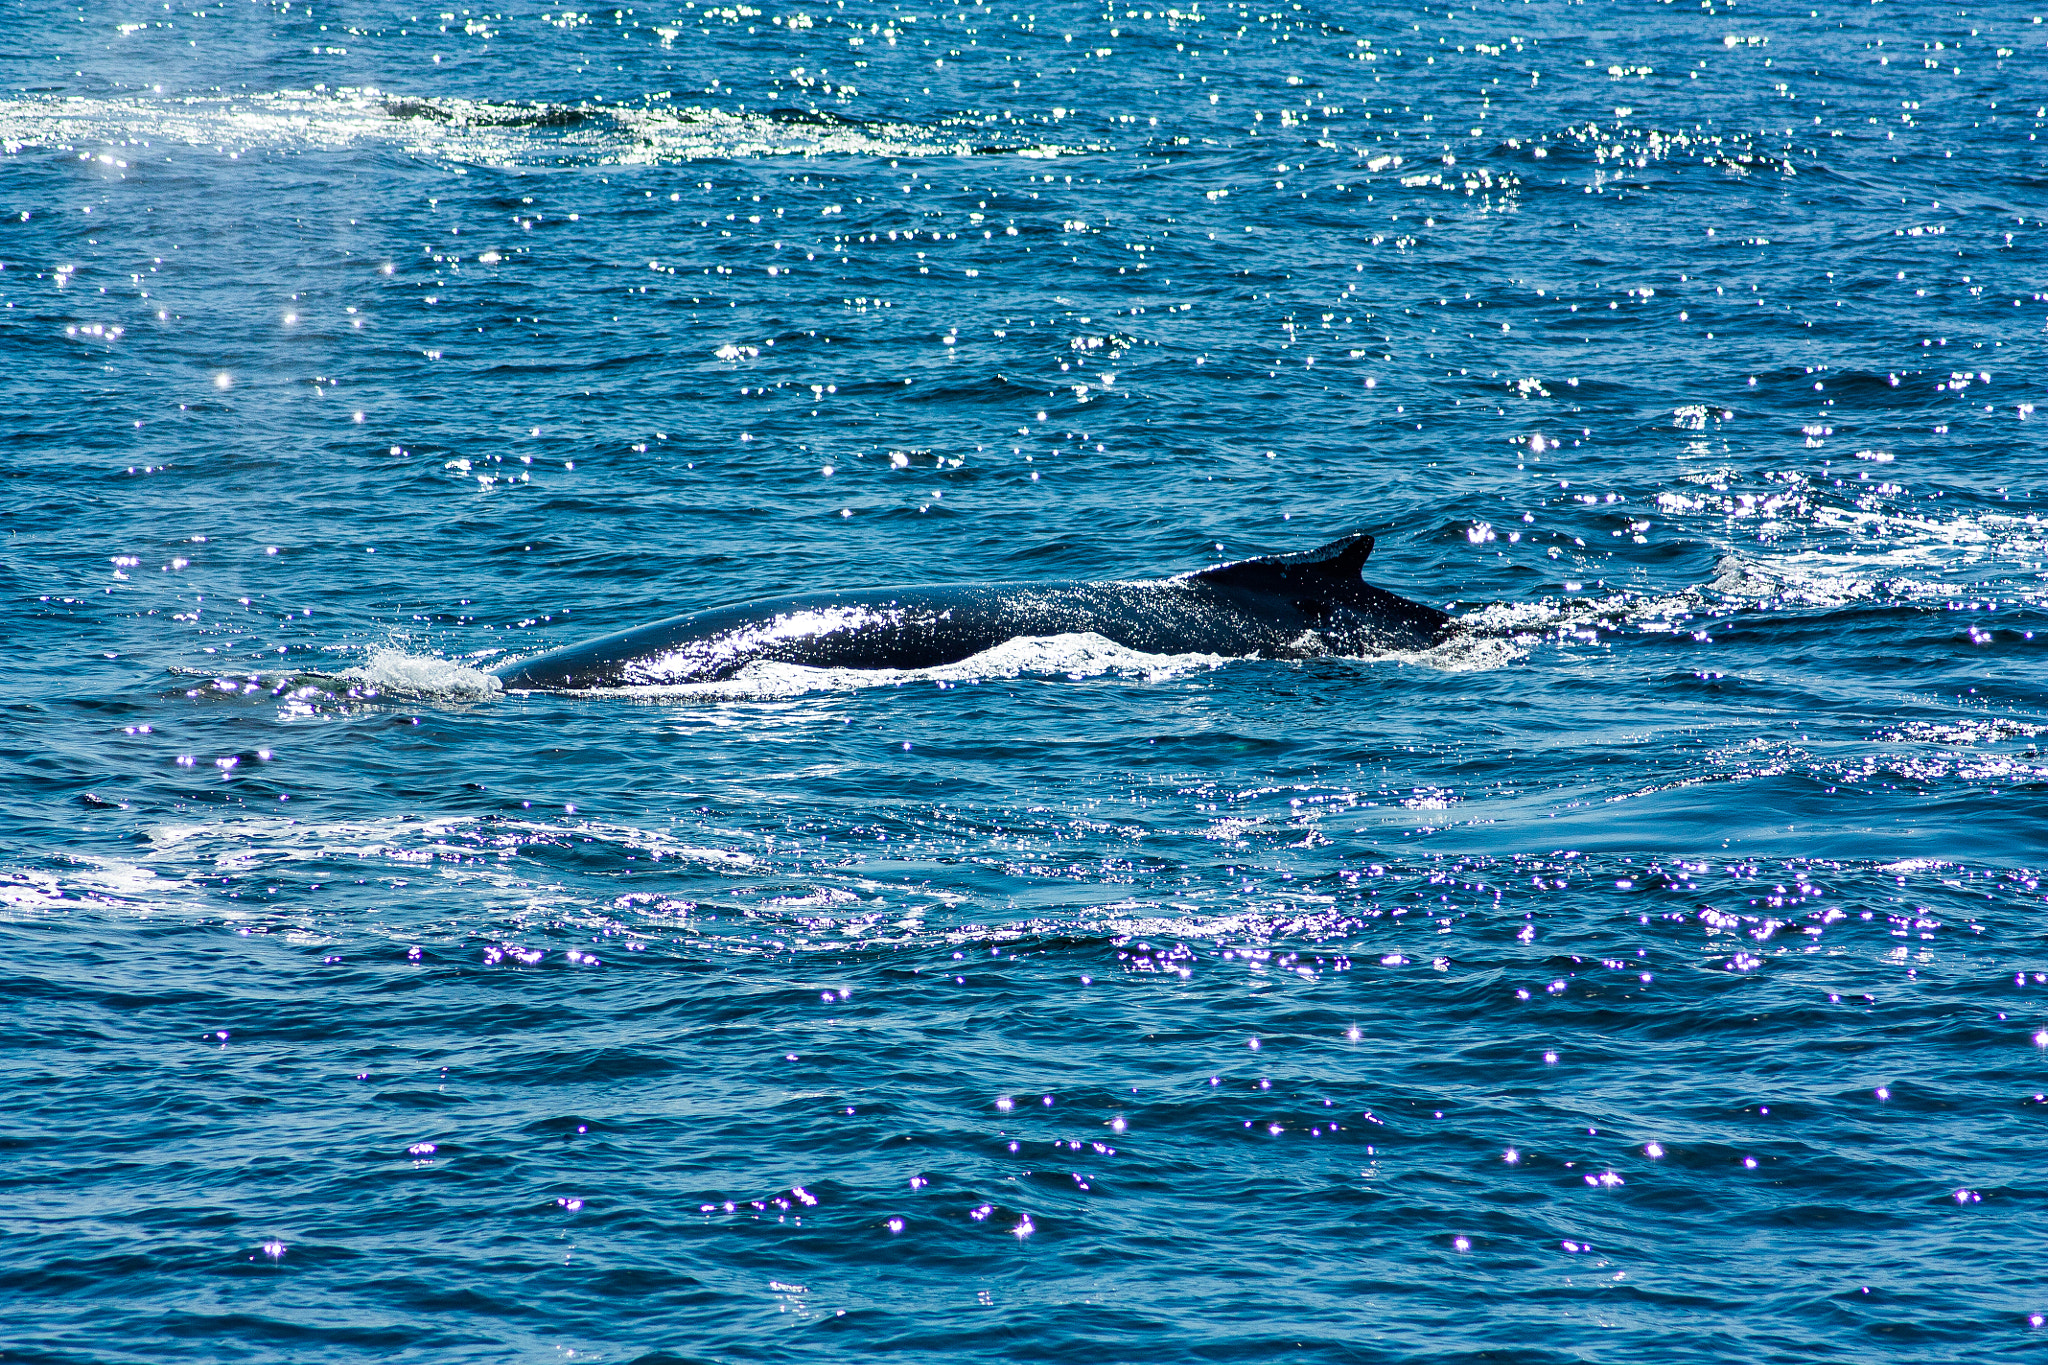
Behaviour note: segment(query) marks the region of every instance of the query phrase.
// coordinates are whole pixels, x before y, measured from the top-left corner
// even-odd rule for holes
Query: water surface
[[[0,457],[11,682],[0,718],[0,993],[8,1031],[0,1349],[22,1360],[2001,1360],[2041,1351],[2044,1061],[2048,526],[2045,32],[2030,12],[1748,5],[694,5],[446,11],[240,2],[191,8],[14,8],[0,68]],[[655,617],[818,586],[1160,576],[1358,530],[1379,536],[1371,581],[1461,615],[1459,637],[1429,654],[1297,661],[1137,655],[1090,636],[1028,640],[922,675],[761,669],[725,684],[592,695],[502,695],[490,667]]]

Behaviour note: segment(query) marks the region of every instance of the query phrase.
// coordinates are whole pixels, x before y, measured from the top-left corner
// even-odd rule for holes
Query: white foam
[[[1597,595],[1569,595],[1478,606],[1465,612],[1451,643],[1412,661],[1452,670],[1493,667],[1518,660],[1547,638],[1595,641],[1601,631],[1675,632],[1696,630],[1700,619],[1743,608],[1767,611],[1830,610],[1856,603],[1934,605],[1987,598],[2009,606],[2048,603],[2035,569],[2048,551],[2048,524],[2037,514],[2017,515],[1991,511],[1933,514],[1870,505],[1870,484],[1853,507],[1822,501],[1815,490],[1735,495],[1720,485],[1698,492],[1659,492],[1655,502],[1667,516],[1721,521],[1720,534],[1706,527],[1689,532],[1704,540],[1736,541],[1717,556],[1711,576],[1703,583],[1660,593],[1610,589]]]
[[[15,921],[49,915],[71,915],[83,910],[128,914],[147,914],[164,907],[168,900],[184,898],[184,903],[204,904],[204,892],[193,889],[187,879],[176,875],[165,877],[132,861],[100,860],[70,855],[63,875],[36,869],[16,869],[0,874],[0,920]]]
[[[259,878],[269,870],[309,864],[317,881],[338,865],[421,887],[430,879],[484,896],[464,904],[494,933],[517,933],[567,923],[610,926],[655,915],[687,914],[695,907],[660,896],[630,895],[608,902],[565,889],[547,872],[549,850],[590,845],[657,864],[687,864],[717,874],[744,873],[758,865],[757,855],[737,846],[684,842],[677,830],[538,813],[519,819],[460,814],[422,820],[409,817],[305,822],[280,814],[239,815],[212,821],[166,821],[143,828],[147,841],[133,857],[103,858],[66,851],[62,870],[0,869],[0,923],[92,912],[122,918],[169,916],[193,922],[261,921],[305,935],[296,942],[331,942],[337,928],[331,911],[310,905],[300,893],[261,902],[222,903],[217,894],[222,879]],[[350,927],[375,932],[380,911],[369,911]]]
[[[1835,565],[1836,573],[1821,572],[1821,566],[1810,565],[1802,569],[1782,560],[1773,564],[1735,552],[1721,556],[1716,562],[1714,575],[1706,587],[1726,598],[1759,603],[1792,601],[1812,606],[1829,607],[1872,596],[1872,585]]]
[[[970,154],[988,141],[987,129],[964,127],[939,131],[908,124],[792,119],[662,103],[633,106],[558,105],[401,96],[371,88],[344,88],[332,91],[293,90],[166,99],[20,95],[0,99],[0,146],[10,155],[26,147],[110,147],[109,159],[124,167],[138,145],[179,145],[208,149],[345,150],[362,146],[395,145],[414,155],[493,166],[581,164],[604,165],[663,164],[700,159],[830,155],[907,156]],[[1028,148],[1019,154],[1058,155],[1065,148]]]
[[[436,864],[446,861],[452,845],[465,854],[515,855],[528,845],[580,839],[631,849],[654,860],[670,859],[724,867],[752,867],[756,856],[744,851],[683,843],[666,831],[587,819],[503,818],[485,822],[465,814],[426,820],[399,818],[306,822],[283,816],[250,816],[214,823],[164,823],[147,829],[152,853],[173,854],[189,861],[204,860],[215,869],[236,870],[263,863],[346,859],[379,860],[405,864]],[[486,875],[473,860],[459,860],[463,877]]]
[[[81,905],[76,892],[68,894],[65,885],[55,876],[40,871],[14,870],[0,877],[0,921],[15,922],[37,917],[59,915],[77,910]]]
[[[1043,637],[1025,637],[1009,640],[968,660],[932,671],[935,677],[948,681],[1019,677],[1030,674],[1063,674],[1074,680],[1114,673],[1137,676],[1151,682],[1221,667],[1231,657],[1210,653],[1158,654],[1129,649],[1093,632]]]
[[[926,683],[954,685],[1028,676],[1064,676],[1076,680],[1113,674],[1154,682],[1216,668],[1230,661],[1227,656],[1202,653],[1163,655],[1132,650],[1092,633],[1014,638],[960,662],[917,670],[826,668],[762,661],[747,665],[729,679],[713,682],[657,684],[591,689],[577,695],[714,700],[774,700],[810,693]]]
[[[1530,641],[1520,633],[1502,632],[1492,625],[1488,608],[1458,618],[1457,628],[1442,642],[1423,650],[1393,651],[1369,657],[1376,662],[1390,662],[1427,668],[1446,673],[1459,673],[1489,671],[1511,666],[1527,656]]]
[[[337,677],[351,684],[356,694],[365,697],[386,696],[411,700],[468,701],[485,700],[500,695],[503,689],[496,676],[442,657],[413,655],[390,647],[373,650],[362,665],[342,671]]]
[[[815,692],[845,691],[923,683],[957,685],[1032,676],[1063,677],[1076,681],[1112,675],[1153,683],[1217,669],[1227,664],[1259,657],[1255,654],[1233,656],[1199,652],[1160,654],[1131,649],[1091,632],[1011,639],[960,662],[930,668],[909,670],[829,668],[765,661],[748,664],[732,677],[715,682],[638,684],[579,690],[576,695],[712,701],[781,700]],[[1442,643],[1426,649],[1351,656],[1367,662],[1412,665],[1447,672],[1479,671],[1509,666],[1526,656],[1528,641],[1461,630]]]

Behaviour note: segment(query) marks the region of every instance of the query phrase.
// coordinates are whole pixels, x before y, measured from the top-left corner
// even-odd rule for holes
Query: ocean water
[[[0,28],[0,500],[7,678],[0,715],[0,1358],[24,1361],[1992,1361],[2046,1350],[2048,759],[2048,25],[2027,5],[1700,3],[660,3],[605,7],[16,0]],[[489,667],[659,616],[818,586],[1165,575],[1360,530],[1381,538],[1367,578],[1461,617],[1454,639],[1423,655],[1295,661],[1137,654],[1091,636],[1024,640],[931,674],[761,668],[716,686],[506,696]]]

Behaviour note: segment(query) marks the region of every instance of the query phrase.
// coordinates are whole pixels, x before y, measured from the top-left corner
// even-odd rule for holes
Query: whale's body
[[[669,618],[506,665],[495,672],[506,689],[568,689],[718,681],[757,661],[852,669],[920,669],[957,662],[1015,638],[1091,632],[1138,652],[1291,658],[1424,648],[1441,640],[1451,620],[1446,614],[1365,583],[1359,573],[1375,542],[1360,533],[1308,552],[1244,560],[1161,580],[1122,582],[1011,582],[814,592],[728,606]]]

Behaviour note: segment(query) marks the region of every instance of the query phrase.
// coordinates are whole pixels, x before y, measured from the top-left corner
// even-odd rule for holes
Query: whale
[[[724,606],[667,618],[504,664],[492,672],[506,691],[563,691],[724,681],[752,664],[770,662],[832,669],[915,670],[957,663],[1012,639],[1087,633],[1144,653],[1299,659],[1327,655],[1368,656],[1430,648],[1446,639],[1453,617],[1365,582],[1361,571],[1375,540],[1360,531],[1311,550],[1242,559],[1156,580],[1085,582],[994,582],[816,591]]]

